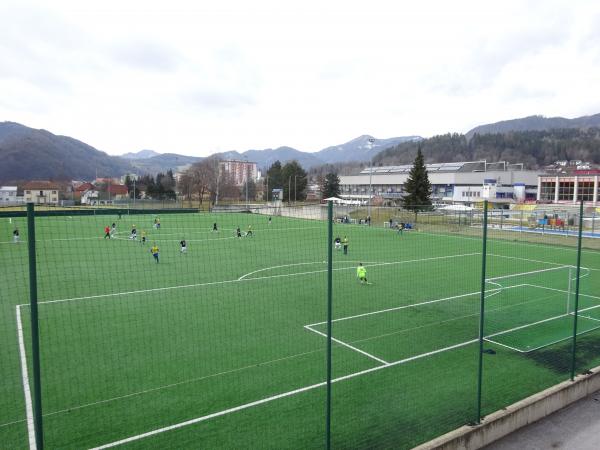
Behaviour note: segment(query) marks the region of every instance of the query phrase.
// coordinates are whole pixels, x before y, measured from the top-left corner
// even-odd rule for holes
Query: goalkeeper
[[[356,275],[359,280],[361,284],[368,284],[366,268],[360,262],[357,268]]]

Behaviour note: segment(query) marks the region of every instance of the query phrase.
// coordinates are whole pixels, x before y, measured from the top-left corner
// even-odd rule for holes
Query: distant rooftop
[[[500,162],[489,163],[485,161],[471,161],[469,162],[460,162],[436,163],[426,164],[426,168],[429,173],[456,172],[480,172],[494,170],[503,170],[501,171],[514,170],[517,166],[519,170],[523,170],[523,164],[513,164],[502,161]],[[414,165],[410,164],[408,165],[384,166],[372,167],[372,174],[388,174],[409,173]],[[367,167],[360,172],[360,174],[369,174],[371,169]]]

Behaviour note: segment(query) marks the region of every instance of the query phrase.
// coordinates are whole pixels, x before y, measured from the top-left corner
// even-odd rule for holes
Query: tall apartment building
[[[255,181],[258,179],[257,163],[253,162],[241,160],[226,160],[220,162],[221,173],[225,173],[231,177],[236,185],[243,185],[247,179]]]

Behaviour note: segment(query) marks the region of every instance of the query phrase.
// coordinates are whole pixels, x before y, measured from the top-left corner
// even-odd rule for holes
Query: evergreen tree
[[[281,162],[277,160],[270,167],[267,171],[267,175],[264,180],[264,188],[265,192],[263,198],[268,201],[272,200],[272,189],[283,189],[283,182],[282,167]]]
[[[321,188],[322,198],[326,198],[335,197],[339,196],[340,192],[340,180],[336,173],[331,172],[331,173],[326,174],[324,181]]]
[[[289,202],[295,200],[304,200],[306,197],[306,189],[308,182],[307,173],[297,161],[293,160],[285,164],[282,169],[282,178],[284,194],[284,198]]]
[[[427,171],[424,163],[424,159],[420,147],[418,147],[416,157],[413,166],[409,172],[409,176],[403,187],[405,194],[402,200],[402,204],[405,209],[416,211],[431,209],[431,185],[429,181]]]

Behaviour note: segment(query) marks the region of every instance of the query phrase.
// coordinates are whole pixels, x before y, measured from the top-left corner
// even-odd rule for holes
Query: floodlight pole
[[[246,210],[248,210],[248,162],[246,158],[245,161],[245,194],[246,206]]]
[[[573,322],[572,352],[571,371],[571,381],[573,381],[575,377],[576,367],[576,356],[577,338],[578,322],[579,302],[580,280],[581,259],[582,237],[583,225],[584,203],[583,199],[580,200],[579,219],[578,241],[577,252],[577,260],[575,286],[575,298]]]
[[[371,215],[371,209],[372,187],[372,173],[373,159],[371,154],[370,159],[369,181],[369,188],[368,209],[368,217],[372,216]],[[368,141],[369,150],[372,150],[372,147],[375,140],[374,138],[369,138]]]
[[[327,327],[326,362],[327,362],[326,375],[326,450],[331,450],[331,423],[332,401],[332,327],[333,316],[332,303],[332,291],[333,281],[332,277],[333,267],[333,254],[332,250],[333,242],[333,203],[331,200],[327,202],[327,213],[328,217],[327,224],[327,231],[328,235],[327,244]]]
[[[35,445],[36,450],[42,450],[44,446],[43,427],[41,374],[40,349],[38,306],[37,271],[36,252],[35,215],[34,204],[30,201],[27,205],[28,254],[29,258],[29,279],[30,287],[29,291],[30,301],[29,305],[31,326],[31,341],[33,373],[33,415],[34,440],[30,440],[30,446]],[[17,309],[19,315],[21,310]],[[24,371],[28,370],[25,366]],[[22,305],[16,307],[20,308]]]
[[[478,375],[477,386],[477,412],[476,423],[479,424],[481,420],[482,392],[483,370],[483,354],[484,350],[483,346],[484,338],[485,299],[486,277],[487,242],[488,212],[488,201],[484,199],[482,244],[482,258],[480,296],[479,329]]]
[[[219,191],[220,171],[220,166],[221,168],[220,162],[218,159],[216,162],[217,168],[215,196],[215,201],[214,205],[216,206],[218,205]]]

